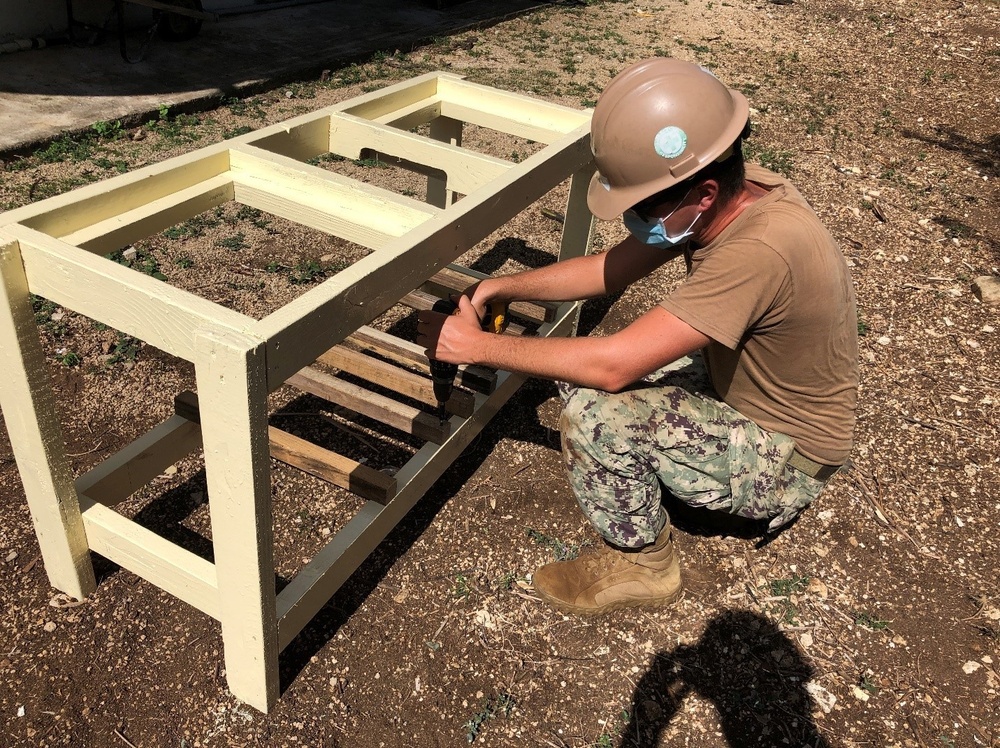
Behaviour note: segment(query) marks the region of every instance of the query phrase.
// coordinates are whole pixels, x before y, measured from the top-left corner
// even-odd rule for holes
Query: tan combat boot
[[[654,543],[637,551],[622,551],[607,545],[597,554],[562,562],[551,563],[538,569],[533,576],[534,590],[549,603],[561,611],[583,615],[596,615],[627,607],[661,607],[675,602],[682,592],[680,569],[668,525]]]

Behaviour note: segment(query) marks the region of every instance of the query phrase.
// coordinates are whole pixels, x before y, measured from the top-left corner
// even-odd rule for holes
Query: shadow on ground
[[[652,748],[661,744],[662,735],[683,706],[686,697],[694,693],[715,705],[726,743],[732,748],[789,745],[817,748],[829,748],[829,744],[818,730],[811,716],[811,699],[805,687],[814,673],[794,643],[766,618],[750,611],[730,610],[713,617],[697,643],[657,653],[649,669],[636,685],[628,724],[623,730],[619,748]]]

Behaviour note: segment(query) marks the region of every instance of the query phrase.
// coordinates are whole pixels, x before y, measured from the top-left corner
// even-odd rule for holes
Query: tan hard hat
[[[636,203],[686,179],[722,156],[727,156],[732,145],[742,133],[749,116],[748,102],[742,94],[725,86],[711,73],[699,65],[671,58],[654,58],[635,63],[613,79],[598,100],[592,120],[592,146],[597,168],[588,191],[588,204],[593,214],[603,220],[613,219]]]

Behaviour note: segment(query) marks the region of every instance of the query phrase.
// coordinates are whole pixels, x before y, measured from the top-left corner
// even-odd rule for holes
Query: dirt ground
[[[85,602],[69,600],[48,586],[6,431],[0,442],[0,595],[0,744],[7,746],[460,746],[866,746],[1000,746],[1000,586],[998,580],[1000,313],[971,292],[976,277],[1000,274],[1000,221],[997,214],[1000,143],[1000,5],[947,0],[814,0],[773,3],[656,0],[560,5],[413,50],[390,51],[367,62],[197,114],[170,113],[134,129],[101,122],[91,133],[2,161],[0,211],[28,203],[436,68],[576,107],[591,106],[613,74],[632,61],[655,53],[701,62],[750,97],[755,132],[747,147],[752,160],[791,176],[838,239],[851,265],[859,298],[862,384],[853,464],[799,521],[767,543],[758,528],[673,509],[688,591],[677,607],[660,612],[620,612],[592,621],[555,613],[533,596],[529,575],[541,563],[588,550],[596,542],[571,497],[558,450],[558,397],[551,383],[529,382],[281,657],[283,697],[268,716],[256,712],[228,694],[217,622],[98,557],[99,590]],[[226,205],[128,248],[117,261],[259,318],[360,256],[359,248],[237,205]],[[175,393],[194,386],[190,365],[39,298],[34,309],[57,392],[74,471],[84,472],[169,415]],[[361,505],[356,497],[275,462],[273,473],[277,574],[288,580]],[[273,395],[273,423],[385,469],[398,468],[417,445],[321,402],[283,389]],[[162,535],[209,557],[211,532],[201,458],[195,453],[120,507]],[[552,261],[566,188],[555,191],[492,236],[464,260],[487,272],[507,272]],[[586,305],[581,330],[592,335],[614,331],[646,309],[681,279],[672,267],[612,300]],[[326,160],[320,165],[413,194],[423,185],[379,163]],[[534,146],[469,128],[466,143],[511,160],[524,158]],[[594,247],[605,249],[623,235],[618,223],[599,224]],[[411,335],[412,318],[398,308],[378,324]]]

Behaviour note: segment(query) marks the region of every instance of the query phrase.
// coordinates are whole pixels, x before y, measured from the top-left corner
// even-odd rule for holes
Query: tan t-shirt
[[[747,179],[770,191],[748,207],[709,245],[685,252],[689,276],[660,305],[711,339],[704,356],[716,391],[725,402],[765,429],[792,436],[800,452],[818,462],[835,465],[845,463],[852,445],[858,382],[857,312],[853,288],[846,263],[836,243],[803,197],[788,181],[767,170],[747,164]]]

